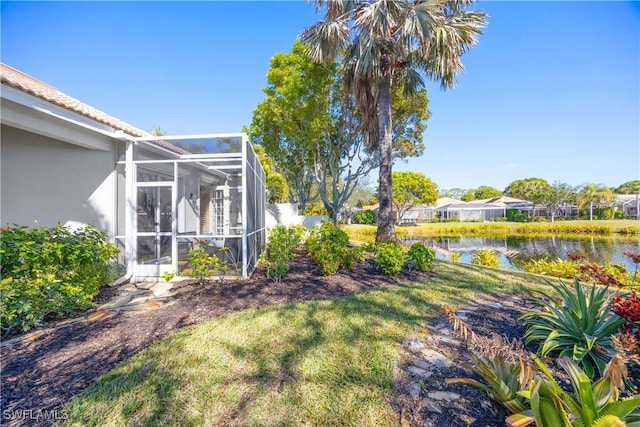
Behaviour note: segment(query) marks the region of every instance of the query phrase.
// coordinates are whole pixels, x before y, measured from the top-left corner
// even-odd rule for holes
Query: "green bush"
[[[200,283],[203,283],[205,279],[217,273],[220,273],[220,281],[222,281],[227,270],[226,262],[221,262],[216,254],[210,254],[202,247],[188,252],[190,264],[192,268],[190,276],[198,279]]]
[[[546,275],[561,278],[571,279],[579,274],[579,264],[573,260],[565,259],[550,260],[543,258],[538,260],[532,259],[523,264],[523,269],[528,272],[538,274]]]
[[[401,245],[395,242],[381,242],[376,246],[375,261],[378,268],[382,270],[384,274],[391,275],[402,271],[404,264],[404,254]]]
[[[430,269],[435,259],[435,251],[429,248],[421,242],[418,242],[413,244],[410,248],[407,253],[408,262],[418,271],[426,271]]]
[[[477,249],[473,254],[471,258],[471,262],[472,264],[484,266],[496,268],[500,268],[501,264],[496,252],[486,249]]]
[[[517,209],[510,208],[512,209],[506,209],[506,215],[507,221],[516,222],[527,222],[530,220],[529,217],[526,213],[522,213]]]
[[[538,291],[544,298],[536,298],[536,302],[546,310],[529,312],[520,317],[526,328],[524,337],[525,343],[540,342],[538,353],[543,356],[562,357],[569,356],[577,363],[581,364],[589,377],[593,379],[596,369],[602,377],[606,365],[614,351],[610,337],[625,321],[611,311],[612,305],[607,288],[593,285],[587,289],[575,278],[573,289],[561,282],[553,288],[562,300],[558,302],[546,293]]]
[[[353,223],[358,224],[372,225],[376,223],[376,218],[374,213],[370,210],[366,210],[364,211],[358,212],[353,215],[352,220]]]
[[[536,274],[546,275],[559,278],[572,279],[576,276],[581,282],[594,283],[604,285],[633,286],[638,283],[634,281],[632,272],[627,271],[623,265],[607,262],[603,265],[581,262],[581,259],[563,259],[551,260],[543,258],[538,260],[534,259],[525,262],[521,265],[525,271]]]
[[[0,242],[0,275],[2,279],[0,286],[0,323],[3,333],[10,333],[17,330],[26,331],[39,324],[48,316],[54,317],[89,308],[101,287],[115,278],[115,258],[118,252],[115,246],[107,242],[107,235],[90,226],[74,230],[59,224],[54,227],[39,226],[29,227],[17,226],[3,227]]]
[[[342,267],[349,269],[357,262],[362,260],[362,249],[352,249],[347,246],[348,242],[348,235],[330,222],[326,221],[313,229],[305,242],[305,247],[318,270],[324,275],[330,275],[334,274]]]
[[[614,219],[615,217],[615,208],[611,206],[607,206],[605,207],[601,207],[593,209],[593,217],[601,220],[610,219]]]
[[[543,374],[535,377],[527,390],[519,394],[528,400],[530,408],[510,416],[506,420],[507,425],[523,427],[534,423],[538,427],[572,427],[576,426],[591,427],[636,426],[640,420],[640,395],[634,395],[625,399],[620,399],[619,390],[624,388],[622,381],[627,375],[627,370],[619,363],[611,363],[606,367],[610,374],[594,382],[567,356],[556,361],[568,376],[572,391],[566,391],[543,362],[535,357],[535,361]]]
[[[266,267],[266,276],[277,282],[284,278],[290,267],[290,263],[295,257],[294,249],[299,243],[302,237],[303,229],[301,225],[292,225],[288,227],[283,225],[277,225],[270,230],[268,238],[268,243],[261,255],[261,261]]]

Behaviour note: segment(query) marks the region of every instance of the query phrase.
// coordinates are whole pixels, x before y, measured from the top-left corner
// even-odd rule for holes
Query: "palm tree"
[[[396,240],[393,216],[391,183],[393,155],[392,139],[391,86],[396,82],[403,85],[407,95],[424,87],[423,75],[440,82],[443,89],[455,86],[457,75],[464,69],[459,57],[477,42],[477,37],[486,24],[486,14],[463,10],[473,2],[469,0],[415,0],[411,1],[371,0],[315,0],[318,10],[326,9],[325,18],[305,30],[300,37],[307,43],[309,57],[316,62],[330,63],[341,57],[344,67],[346,87],[352,92],[363,115],[363,132],[369,147],[378,149],[380,162],[379,175],[379,215],[376,241]]]
[[[593,206],[600,207],[605,203],[613,201],[614,195],[611,189],[601,184],[597,185],[592,183],[589,183],[584,185],[578,194],[577,203],[580,208],[584,208],[588,203],[589,207],[589,219],[593,221]]]

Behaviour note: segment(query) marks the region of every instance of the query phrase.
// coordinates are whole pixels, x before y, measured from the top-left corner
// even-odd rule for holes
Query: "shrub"
[[[472,364],[470,370],[482,378],[485,383],[469,378],[447,378],[445,383],[463,383],[480,389],[486,392],[489,397],[514,414],[526,410],[526,400],[519,394],[526,389],[533,378],[533,371],[527,362],[521,357],[515,362],[501,354],[488,356],[471,353]]]
[[[529,390],[519,393],[530,402],[530,408],[510,416],[505,420],[508,426],[526,426],[533,423],[539,427],[570,427],[574,426],[595,427],[636,425],[640,416],[640,394],[619,401],[619,389],[623,388],[622,379],[626,378],[626,368],[616,359],[612,359],[607,368],[607,375],[594,382],[567,356],[556,361],[569,377],[572,392],[564,390],[553,376],[547,366],[539,359],[535,360],[543,375],[535,378],[531,383]]]
[[[376,218],[374,213],[370,210],[366,210],[364,211],[358,212],[353,215],[352,220],[353,223],[358,224],[372,225],[376,223]]]
[[[321,274],[326,275],[331,275],[336,273],[340,267],[350,268],[357,262],[362,259],[362,249],[352,249],[347,246],[348,242],[348,237],[346,233],[338,228],[330,222],[326,221],[313,229],[305,242],[305,247]]]
[[[626,336],[627,350],[632,353],[640,355],[640,298],[636,292],[632,291],[629,295],[617,295],[613,297],[613,302],[612,311],[623,319],[624,321],[620,328],[620,334]]]
[[[410,248],[407,253],[408,262],[418,271],[426,271],[430,269],[435,259],[435,251],[429,248],[421,242],[418,242],[413,244]]]
[[[589,376],[593,379],[596,369],[602,376],[605,366],[613,353],[611,337],[624,321],[618,316],[610,311],[612,305],[607,288],[599,288],[593,285],[587,291],[576,278],[573,290],[562,282],[553,288],[562,299],[559,303],[542,291],[537,291],[546,298],[536,298],[536,301],[546,310],[527,313],[520,317],[526,328],[524,337],[525,343],[540,342],[538,353],[543,356],[562,357],[569,356],[577,363],[581,364]]]
[[[539,260],[533,259],[523,264],[523,269],[528,272],[533,273],[568,279],[571,279],[579,274],[579,266],[577,262],[570,260],[566,260],[560,259],[556,260],[540,259]]]
[[[523,269],[528,272],[533,273],[568,279],[576,277],[581,281],[603,285],[631,286],[635,283],[631,273],[626,270],[623,265],[619,264],[606,263],[602,266],[594,263],[583,263],[584,256],[579,254],[569,254],[567,259],[547,260],[549,259],[532,260],[528,261],[523,264]]]
[[[507,221],[516,222],[528,222],[529,218],[527,214],[521,212],[517,209],[510,208],[512,209],[506,209],[506,215]]]
[[[220,281],[222,281],[227,270],[226,262],[220,262],[216,254],[210,254],[202,247],[195,250],[191,250],[188,252],[191,268],[192,266],[191,276],[198,279],[200,283],[204,283],[204,280],[217,272],[220,272]]]
[[[294,249],[299,243],[303,233],[303,229],[301,225],[292,225],[288,227],[283,225],[277,225],[270,230],[268,239],[268,243],[261,255],[261,261],[266,267],[266,276],[277,282],[283,278],[289,270],[291,261],[295,256]]]
[[[107,242],[107,234],[99,231],[90,226],[74,230],[59,224],[54,227],[39,226],[31,227],[15,226],[3,227],[0,242],[0,275],[2,279],[0,283],[0,326],[5,334],[17,330],[26,331],[42,322],[48,316],[58,316],[89,308],[102,286],[115,278],[114,261],[118,251],[114,245]]]
[[[471,258],[471,262],[472,264],[484,266],[496,268],[500,268],[501,264],[496,252],[486,249],[477,249],[473,254]]]
[[[449,253],[449,259],[454,262],[459,262],[460,259],[462,255],[460,252],[453,252]]]
[[[376,246],[375,261],[378,268],[382,270],[384,274],[391,275],[400,272],[404,265],[404,254],[401,245],[395,242],[381,242]]]

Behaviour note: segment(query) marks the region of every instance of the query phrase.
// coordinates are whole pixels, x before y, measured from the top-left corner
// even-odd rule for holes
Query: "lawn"
[[[398,425],[399,419],[389,403],[393,393],[392,370],[402,341],[439,313],[440,304],[458,305],[473,301],[478,292],[500,295],[525,292],[545,285],[542,277],[438,260],[435,265],[436,275],[422,283],[410,282],[332,299],[246,310],[180,330],[172,336],[157,342],[99,379],[97,383],[67,405],[70,425],[383,425]]]

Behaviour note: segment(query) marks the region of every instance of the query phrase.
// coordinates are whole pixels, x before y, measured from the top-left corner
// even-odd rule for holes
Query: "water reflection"
[[[541,237],[535,238],[516,236],[509,236],[505,238],[499,238],[464,236],[454,236],[432,237],[412,236],[401,239],[403,243],[409,245],[415,242],[420,241],[435,249],[438,259],[448,259],[451,252],[456,252],[461,254],[460,262],[470,262],[472,254],[479,249],[489,249],[498,253],[503,268],[507,269],[522,270],[523,263],[531,259],[540,259],[544,258],[555,259],[559,258],[566,259],[568,253],[580,252],[585,255],[588,261],[600,264],[607,262],[620,263],[624,265],[626,269],[631,271],[635,268],[633,262],[622,253],[626,251],[640,253],[640,238],[618,237],[583,237],[579,238],[555,237]]]

